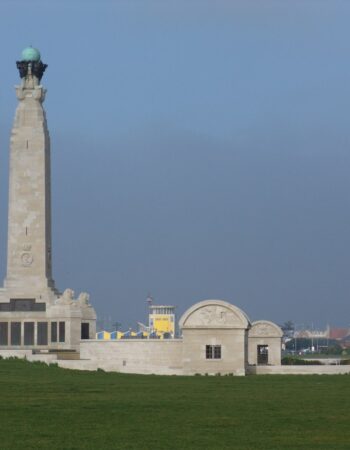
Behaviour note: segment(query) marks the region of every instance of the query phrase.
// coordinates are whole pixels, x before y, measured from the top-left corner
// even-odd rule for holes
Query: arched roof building
[[[280,364],[281,356],[281,346],[282,330],[275,324],[268,321],[259,321],[251,323],[246,313],[236,306],[226,301],[216,299],[201,301],[191,306],[180,318],[179,325],[182,332],[183,346],[183,371],[187,374],[199,373],[203,374],[230,373],[237,375],[245,375],[248,364]]]

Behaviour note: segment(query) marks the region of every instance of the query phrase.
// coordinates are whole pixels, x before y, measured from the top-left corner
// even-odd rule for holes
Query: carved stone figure
[[[186,326],[187,325],[201,326],[199,325],[207,326],[218,326],[233,325],[237,323],[237,319],[232,311],[228,309],[221,306],[214,305],[201,308],[193,313],[191,315],[186,322]]]
[[[250,336],[257,336],[261,337],[274,336],[278,335],[278,330],[268,323],[266,323],[262,322],[262,323],[253,324],[253,325],[250,331]]]
[[[72,289],[68,288],[63,292],[63,293],[61,297],[59,297],[58,302],[58,303],[67,305],[71,305],[73,303],[74,297],[74,292]]]
[[[47,64],[45,64],[40,61],[17,61],[16,64],[19,71],[20,76],[22,79],[27,77],[29,75],[33,75],[40,81],[47,67]]]
[[[89,300],[90,296],[88,293],[84,292],[81,292],[77,300],[78,304],[83,307],[89,306],[90,304]]]
[[[253,328],[252,333],[260,336],[268,335],[271,327],[265,324],[261,324],[257,325]]]

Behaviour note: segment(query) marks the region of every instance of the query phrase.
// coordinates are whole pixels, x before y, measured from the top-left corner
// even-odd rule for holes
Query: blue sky
[[[30,44],[40,49],[43,61],[49,65],[42,82],[49,91],[45,102],[52,143],[53,239],[54,276],[59,289],[88,290],[100,317],[110,316],[127,327],[145,319],[145,298],[150,291],[157,302],[177,305],[179,314],[196,301],[208,298],[223,298],[243,308],[252,319],[267,319],[319,325],[348,325],[350,321],[350,240],[349,175],[350,33],[348,23],[350,4],[345,1],[91,1],[0,1],[0,27],[3,45],[0,75],[0,275],[5,275],[8,156],[9,135],[16,105],[13,85],[20,82],[15,65],[23,48]]]

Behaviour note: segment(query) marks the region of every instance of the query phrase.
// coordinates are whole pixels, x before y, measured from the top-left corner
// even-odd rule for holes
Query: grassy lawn
[[[1,450],[22,449],[68,450],[73,449],[143,449],[148,450],[165,449],[240,449],[244,450],[321,449],[327,450],[350,449],[350,376],[274,376],[226,377],[176,377],[129,375],[113,373],[72,371],[19,360],[0,360],[0,367],[0,440]]]

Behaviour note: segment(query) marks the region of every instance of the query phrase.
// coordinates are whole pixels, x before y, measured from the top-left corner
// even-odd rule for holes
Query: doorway
[[[89,339],[89,323],[81,323],[81,339]]]
[[[268,345],[258,345],[257,348],[257,361],[258,365],[267,365],[268,363]]]

